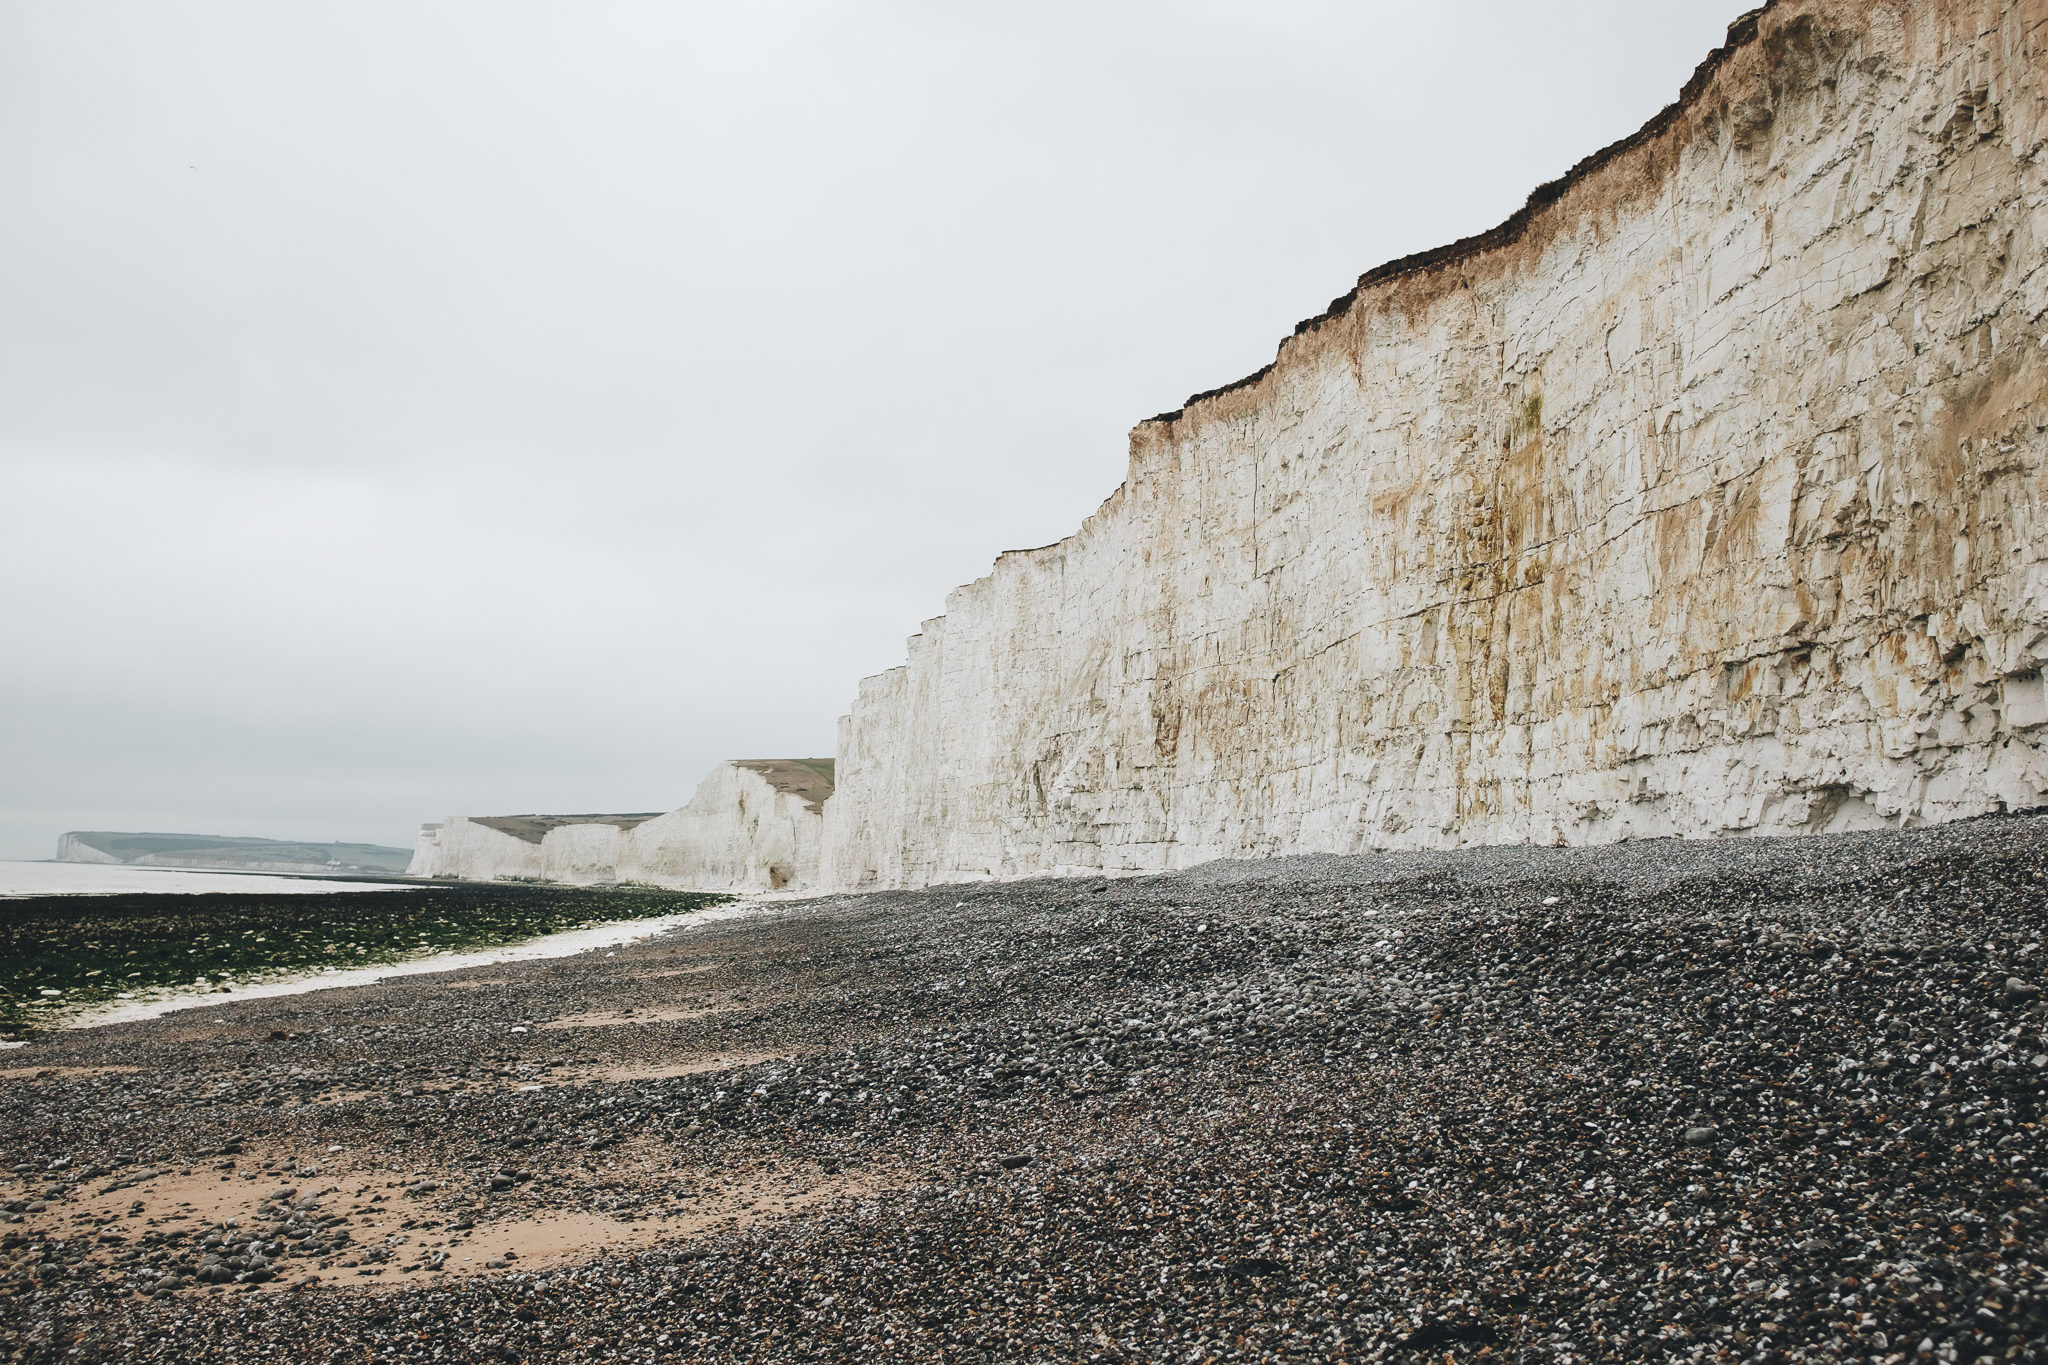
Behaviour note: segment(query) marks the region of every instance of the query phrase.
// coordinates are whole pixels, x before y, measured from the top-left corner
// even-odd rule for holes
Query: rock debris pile
[[[5,1083],[0,1148],[21,1177],[5,1230],[0,1339],[27,1360],[716,1360],[1199,1361],[2036,1360],[2048,1335],[2042,1096],[2048,1081],[2048,820],[2005,818],[1924,831],[1577,851],[1505,849],[1229,864],[1147,879],[989,884],[818,901],[583,958],[226,1007],[206,1032],[177,1017],[35,1044],[44,1076]],[[181,1161],[262,1209],[231,1229],[225,1206],[148,1226],[88,1210],[117,1151],[176,1176]],[[496,1232],[573,1223],[613,1240],[464,1262]],[[331,1172],[252,1189],[259,1154],[290,1171],[333,1149]]]

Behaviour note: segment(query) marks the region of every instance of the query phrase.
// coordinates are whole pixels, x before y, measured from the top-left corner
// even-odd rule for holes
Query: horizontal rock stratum
[[[865,681],[842,729],[821,874],[829,887],[893,886],[1067,869],[1153,870],[1225,856],[1512,842],[1569,843],[1909,825],[2041,805],[2048,787],[2048,579],[2043,456],[2048,420],[2048,206],[2043,79],[2048,0],[1783,0],[1737,23],[1672,106],[1635,136],[1589,159],[1493,233],[1374,271],[1284,342],[1269,368],[1135,429],[1127,480],[1073,537],[1004,557],[911,640],[908,665]]]

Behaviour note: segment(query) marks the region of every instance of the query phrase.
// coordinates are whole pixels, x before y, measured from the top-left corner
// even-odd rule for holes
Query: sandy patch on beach
[[[687,1008],[654,1006],[629,1008],[616,1011],[597,1011],[561,1017],[540,1025],[546,1029],[568,1029],[682,1022],[705,1017],[733,1008],[729,1005]]]
[[[37,1081],[49,1079],[68,1079],[85,1078],[113,1074],[133,1074],[139,1072],[141,1067],[127,1065],[24,1067],[0,1069],[0,1079]]]
[[[764,1164],[723,1171],[677,1170],[667,1147],[638,1143],[556,1169],[543,1206],[504,1206],[526,1192],[530,1174],[505,1195],[481,1195],[474,1168],[391,1169],[370,1152],[330,1155],[302,1177],[285,1157],[266,1170],[254,1154],[192,1168],[129,1167],[80,1187],[72,1199],[26,1215],[18,1228],[32,1238],[91,1239],[90,1259],[111,1270],[146,1230],[192,1234],[228,1223],[240,1235],[274,1240],[278,1224],[261,1218],[257,1209],[285,1190],[315,1201],[314,1214],[340,1218],[351,1239],[319,1256],[279,1256],[270,1263],[274,1278],[260,1285],[187,1286],[178,1293],[280,1292],[312,1276],[321,1283],[390,1291],[417,1282],[584,1263],[596,1255],[748,1227],[878,1191],[887,1184],[878,1173],[826,1171],[813,1164]],[[590,1205],[658,1177],[674,1184],[658,1209],[617,1216]],[[35,1191],[13,1188],[0,1197],[22,1199]]]
[[[346,1189],[357,1174],[326,1160],[310,1168],[318,1173],[300,1177],[285,1163],[268,1170],[259,1165],[263,1158],[250,1152],[235,1160],[184,1167],[137,1165],[120,1169],[76,1187],[70,1200],[50,1201],[45,1210],[25,1214],[19,1229],[31,1238],[92,1239],[92,1260],[109,1267],[147,1232],[195,1232],[234,1220],[238,1230],[257,1237],[267,1225],[257,1215],[258,1207],[284,1187],[318,1200],[320,1213],[348,1213]],[[312,1268],[315,1259],[281,1259],[272,1266],[278,1277],[260,1288],[275,1289]],[[38,1177],[29,1176],[26,1190],[0,1183],[0,1199],[18,1200],[35,1196]]]
[[[733,1052],[652,1060],[641,1059],[610,1061],[598,1059],[556,1064],[545,1069],[506,1078],[511,1089],[530,1092],[588,1083],[669,1079],[787,1059],[789,1054],[781,1052]]]
[[[657,1062],[620,1062],[563,1070],[560,1080],[592,1080],[610,1082],[666,1079],[746,1066],[783,1059],[787,1054],[776,1052],[751,1052]]]
[[[277,1174],[259,1169],[248,1176],[224,1172],[210,1164],[188,1168],[139,1166],[115,1171],[112,1175],[85,1183],[70,1202],[52,1203],[45,1212],[28,1215],[27,1225],[41,1235],[74,1236],[93,1227],[103,1232],[188,1222],[218,1222],[230,1217],[253,1216],[256,1205],[279,1186]],[[292,1181],[311,1189],[332,1180]]]

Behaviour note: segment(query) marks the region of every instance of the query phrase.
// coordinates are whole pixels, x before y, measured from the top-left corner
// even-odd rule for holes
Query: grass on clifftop
[[[575,888],[513,885],[438,885],[397,891],[275,895],[260,894],[61,896],[0,900],[0,1038],[20,1038],[82,1008],[174,988],[192,989],[253,982],[330,967],[336,970],[393,963],[431,953],[487,948],[596,924],[651,918],[700,909],[730,899],[723,895],[634,888]]]

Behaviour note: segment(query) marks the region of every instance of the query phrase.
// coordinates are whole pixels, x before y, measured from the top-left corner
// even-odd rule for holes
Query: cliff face
[[[54,860],[60,862],[121,865],[123,859],[95,847],[80,836],[79,832],[65,832],[60,837]]]
[[[822,838],[822,803],[831,793],[832,760],[759,760],[720,764],[702,782],[688,805],[635,830],[620,864],[619,879],[744,892],[766,891],[816,884]]]
[[[616,861],[622,826],[652,819],[653,815],[589,816],[450,817],[439,823],[422,825],[407,875],[475,880],[560,881],[591,884],[615,880],[606,873]]]
[[[1674,106],[1634,138],[1594,158],[1487,237],[1376,271],[1286,342],[1270,369],[1137,428],[1126,482],[1071,539],[1003,557],[911,640],[908,665],[865,682],[842,730],[822,875],[826,886],[898,885],[1064,869],[1155,870],[1227,855],[1821,830],[1951,819],[2048,800],[2048,525],[2042,510],[2048,442],[2048,209],[2043,82],[2048,0],[1784,0],[1737,25]]]
[[[813,884],[817,879],[822,831],[822,803],[832,792],[832,759],[810,760],[746,760],[718,765],[701,783],[689,804],[666,814],[558,816],[458,817],[422,827],[410,875],[468,880],[530,880],[582,885],[628,882],[695,890],[754,892]]]

